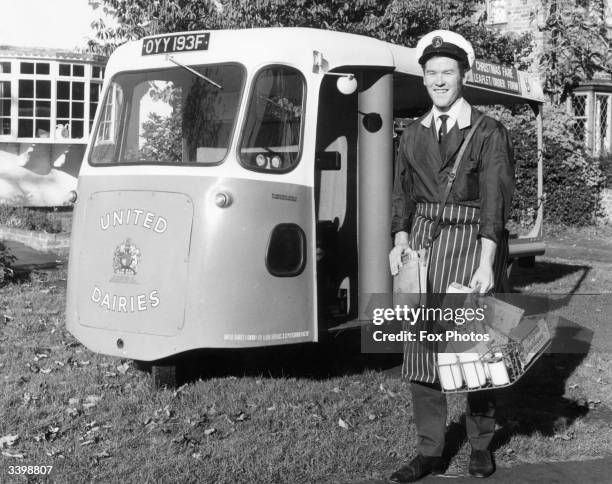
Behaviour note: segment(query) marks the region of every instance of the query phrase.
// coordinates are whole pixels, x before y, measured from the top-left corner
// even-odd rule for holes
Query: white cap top
[[[475,54],[471,43],[462,36],[454,32],[446,30],[435,30],[424,35],[418,42],[416,46],[416,52],[419,63],[423,64],[427,59],[436,55],[445,56],[465,60],[464,53],[467,58],[467,63],[471,69],[475,59]]]

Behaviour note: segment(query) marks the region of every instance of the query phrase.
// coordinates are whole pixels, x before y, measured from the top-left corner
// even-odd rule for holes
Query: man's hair
[[[445,57],[456,61],[457,62],[461,77],[464,78],[466,73],[466,72],[470,70],[470,66],[464,62],[449,56],[441,55],[434,55],[436,56],[432,56],[425,61],[421,66],[424,74],[427,62],[432,59],[438,57]]]

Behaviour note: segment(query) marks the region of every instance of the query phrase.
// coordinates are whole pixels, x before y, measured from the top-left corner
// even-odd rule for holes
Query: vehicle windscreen
[[[107,91],[97,123],[93,145],[90,152],[89,160],[92,165],[128,164],[218,164],[225,158],[230,144],[244,85],[245,69],[237,63],[199,66],[177,66],[169,69],[121,73],[114,76]]]

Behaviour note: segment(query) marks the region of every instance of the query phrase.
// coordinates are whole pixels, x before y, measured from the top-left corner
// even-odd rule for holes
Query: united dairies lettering
[[[93,291],[91,296],[91,300],[102,308],[110,311],[128,313],[141,312],[150,309],[158,307],[160,303],[159,295],[157,290],[150,291],[148,294],[141,294],[125,296],[103,292],[99,287],[94,286]]]
[[[138,209],[119,209],[105,214],[100,217],[100,228],[105,231],[112,227],[131,225],[135,226],[139,225],[146,229],[148,229],[160,234],[164,233],[167,229],[168,224],[166,219],[152,212]]]

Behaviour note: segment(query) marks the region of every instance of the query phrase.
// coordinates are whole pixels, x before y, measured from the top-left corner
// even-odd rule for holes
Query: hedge
[[[602,171],[600,161],[588,156],[581,141],[576,136],[573,129],[573,120],[560,107],[546,106],[544,110],[544,150],[543,154],[544,190],[544,217],[545,221],[568,225],[593,225],[602,214],[600,194],[605,185],[605,177]],[[514,112],[506,108],[499,108],[490,113],[502,121],[510,132],[513,143],[516,166],[516,187],[512,205],[511,220],[523,226],[530,226],[535,219],[537,204],[537,140],[534,116],[530,109]]]

